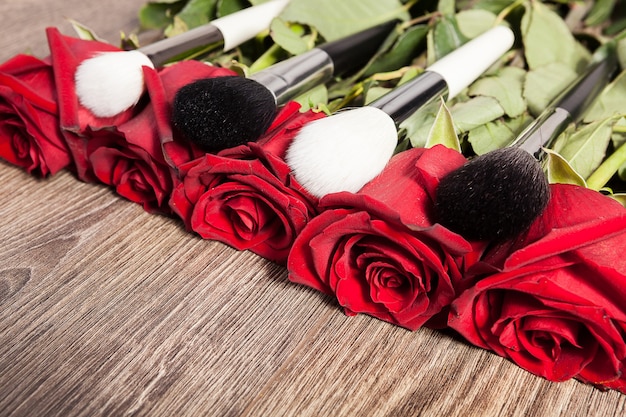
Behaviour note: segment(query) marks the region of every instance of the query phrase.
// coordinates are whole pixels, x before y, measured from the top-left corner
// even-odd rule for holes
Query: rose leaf
[[[339,2],[335,0],[292,0],[281,14],[281,18],[290,22],[296,22],[315,27],[326,41],[332,41],[385,22],[395,18],[406,20],[410,17],[399,0],[344,0]]]
[[[617,121],[613,118],[607,119],[595,122],[583,126],[572,133],[571,130],[566,131],[558,138],[553,147],[554,151],[559,153],[570,164],[572,168],[584,178],[588,178],[599,165],[605,157],[607,148],[611,139],[613,128],[613,124]]]
[[[407,65],[417,56],[428,32],[428,25],[416,25],[409,28],[403,33],[399,37],[390,50],[378,56],[370,66],[366,70],[364,76],[369,76],[381,72],[391,71]]]
[[[504,116],[504,110],[497,100],[491,97],[483,96],[478,96],[467,101],[458,103],[452,106],[450,110],[457,129],[462,133],[468,131]]]
[[[608,19],[609,19],[616,3],[616,0],[597,0],[593,6],[590,12],[585,21],[585,24],[589,26],[594,26],[603,23]]]
[[[201,25],[208,23],[211,17],[215,15],[217,3],[217,0],[190,0],[175,17],[173,25],[169,26],[166,30],[166,36],[170,37]]]
[[[430,65],[442,57],[455,50],[468,41],[468,39],[460,30],[455,16],[443,16],[428,33],[427,37],[428,61],[428,65]]]
[[[319,85],[298,96],[293,100],[301,104],[300,112],[304,112],[310,109],[318,108],[321,105],[327,105],[328,101],[328,88],[324,85]]]
[[[585,66],[589,58],[589,54],[585,49],[580,47],[569,29],[561,17],[540,1],[533,1],[527,8],[522,19],[521,28],[526,60],[531,70],[540,68],[552,63],[559,62],[577,71]]]
[[[225,16],[230,14],[241,10],[247,7],[249,3],[245,0],[231,0],[227,1],[218,1],[216,15],[219,17]],[[254,6],[254,2],[249,2],[252,3]]]
[[[271,36],[275,43],[293,55],[298,55],[307,51],[313,46],[304,38],[301,36],[305,33],[299,33],[288,23],[280,18],[274,18],[270,26]],[[302,26],[296,26],[297,28]]]
[[[471,9],[467,10],[463,10],[456,15],[456,19],[460,30],[466,37],[473,38],[479,35],[493,27],[496,21],[497,17],[495,14],[487,10],[479,9]]]
[[[438,144],[443,145],[447,147],[461,152],[461,148],[459,140],[455,131],[455,127],[449,110],[442,98],[439,110],[430,130],[427,138],[425,147],[430,148]]]
[[[533,119],[527,114],[523,114],[515,119],[505,120],[496,120],[477,127],[468,132],[468,140],[472,146],[473,151],[479,156],[488,152],[508,146]]]
[[[505,67],[498,71],[496,75],[483,77],[475,82],[469,89],[469,95],[474,96],[482,95],[492,97],[498,100],[507,115],[512,118],[520,116],[526,109],[526,103],[523,97],[523,86],[526,72],[523,69],[515,67]]]
[[[554,183],[571,184],[586,187],[585,181],[569,164],[561,155],[549,149],[545,149],[547,156],[545,171],[549,182]]]
[[[576,79],[577,75],[575,71],[562,63],[554,62],[527,72],[524,84],[524,97],[527,103],[529,111],[535,116],[542,112],[555,97],[570,83]]]
[[[615,80],[606,87],[592,105],[585,115],[584,120],[587,123],[604,119],[617,115],[626,115],[626,100],[624,99],[626,96],[626,70],[623,70]]]

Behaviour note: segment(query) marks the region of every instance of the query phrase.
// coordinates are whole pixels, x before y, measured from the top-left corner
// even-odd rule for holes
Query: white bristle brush
[[[252,38],[269,27],[271,22],[284,8],[290,0],[273,0],[257,6],[253,6],[214,20],[208,24],[198,27],[176,36],[158,41],[133,51],[120,51],[100,53],[84,61],[79,65],[75,74],[76,93],[81,104],[87,108],[97,117],[112,117],[135,105],[144,91],[144,82],[142,72],[142,65],[153,68],[159,67],[183,53],[201,47],[214,44],[223,44],[223,50],[229,50]]]
[[[356,192],[381,172],[391,157],[397,144],[397,126],[417,110],[441,96],[449,100],[467,87],[503,55],[514,43],[514,34],[508,27],[497,26],[465,44],[434,63],[418,76],[364,107],[344,110],[325,118],[307,124],[298,133],[286,153],[286,161],[297,181],[313,195],[319,197],[335,192],[344,191]]]

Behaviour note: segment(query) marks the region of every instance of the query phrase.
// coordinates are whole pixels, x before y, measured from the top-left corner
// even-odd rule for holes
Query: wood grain
[[[287,282],[286,270],[247,252],[238,252],[220,243],[202,240],[184,230],[177,220],[150,214],[101,185],[83,184],[66,172],[41,181],[6,163],[0,163],[0,394],[0,416],[506,416],[626,416],[626,397],[616,392],[603,392],[575,381],[551,383],[526,372],[506,360],[466,344],[450,334],[423,329],[413,333],[365,316],[347,318],[330,299],[316,292]],[[78,19],[114,40],[120,26],[130,31],[136,23],[134,15],[144,0],[0,0],[0,15],[9,17],[8,24],[0,27],[3,59],[28,48],[45,53],[43,27],[64,24],[62,15]]]

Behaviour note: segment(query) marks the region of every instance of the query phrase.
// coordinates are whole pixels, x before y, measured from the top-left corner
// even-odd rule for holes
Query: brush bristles
[[[549,198],[549,185],[538,161],[526,151],[513,147],[493,151],[475,158],[442,179],[436,192],[436,206],[439,222],[445,226],[469,239],[484,240],[498,240],[512,237],[526,230],[547,205]]]
[[[105,118],[114,116],[135,105],[140,98],[144,90],[144,83],[142,67],[147,66],[153,68],[153,64],[147,56],[137,51],[117,51],[100,53],[94,57],[83,61],[78,67],[75,75],[76,93],[81,104],[92,112],[95,116]]]
[[[384,111],[371,107],[363,107],[356,109],[346,110],[305,125],[295,137],[286,154],[286,161],[290,167],[295,178],[308,192],[315,196],[320,197],[330,193],[342,191],[356,192],[381,172],[391,157],[397,144],[397,130],[394,122]]]
[[[225,76],[198,80],[181,88],[177,93],[173,105],[172,122],[176,129],[188,140],[194,143],[206,152],[214,152],[256,140],[268,129],[277,113],[276,101],[272,92],[256,81],[242,77],[234,76]]]

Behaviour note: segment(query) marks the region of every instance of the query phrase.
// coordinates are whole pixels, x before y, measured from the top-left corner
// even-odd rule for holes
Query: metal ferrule
[[[162,66],[173,59],[181,55],[197,49],[207,48],[209,45],[213,50],[223,45],[224,41],[223,35],[218,28],[209,24],[197,27],[181,34],[164,39],[142,47],[138,49],[150,59],[156,67]]]
[[[386,113],[398,124],[404,121],[416,111],[442,96],[446,99],[448,92],[448,87],[442,76],[434,72],[426,71],[413,79],[398,87],[376,100],[368,105],[382,110]]]
[[[540,160],[544,157],[545,152],[541,148],[551,147],[553,142],[565,129],[573,120],[569,112],[559,107],[544,111],[531,125],[526,128],[510,146],[520,148],[530,153]]]
[[[270,90],[275,96],[277,105],[281,105],[316,86],[323,84],[331,80],[334,68],[332,60],[327,53],[317,48],[315,48],[307,52],[271,66],[248,77],[258,82]]]

